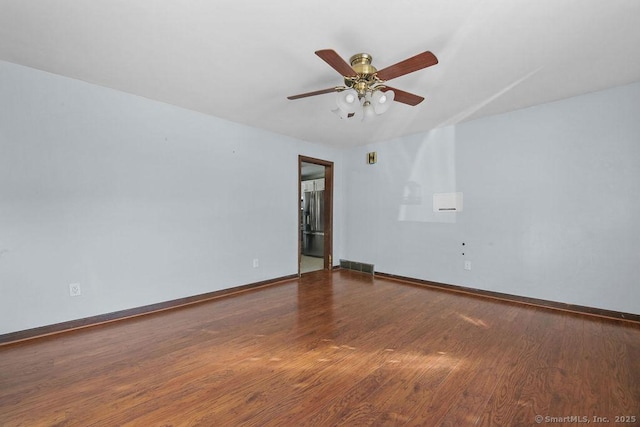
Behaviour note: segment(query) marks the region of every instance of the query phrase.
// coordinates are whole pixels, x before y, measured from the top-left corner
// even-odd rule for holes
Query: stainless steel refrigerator
[[[302,222],[303,226],[302,251],[303,255],[318,257],[324,257],[324,190],[318,191],[309,191],[303,193],[302,204]]]

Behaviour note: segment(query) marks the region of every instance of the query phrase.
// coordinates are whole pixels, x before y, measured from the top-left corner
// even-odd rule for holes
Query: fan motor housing
[[[371,65],[372,59],[373,59],[371,55],[366,53],[359,53],[350,57],[350,63],[352,67],[359,75],[366,76],[372,75],[376,73],[377,69]]]
[[[356,90],[359,94],[363,95],[370,87],[370,86],[376,82],[375,75],[377,69],[371,65],[372,57],[370,54],[364,53],[360,53],[353,55],[350,59],[350,65],[357,74],[356,78],[345,77],[345,85]]]

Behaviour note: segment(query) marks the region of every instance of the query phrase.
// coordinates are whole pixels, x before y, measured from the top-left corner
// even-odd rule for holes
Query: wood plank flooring
[[[588,419],[592,425],[640,425],[640,324],[578,315],[405,284],[348,271],[310,273],[300,279],[184,308],[0,347],[0,426],[401,426],[537,426],[536,416],[542,417],[542,425],[575,425],[572,421]]]

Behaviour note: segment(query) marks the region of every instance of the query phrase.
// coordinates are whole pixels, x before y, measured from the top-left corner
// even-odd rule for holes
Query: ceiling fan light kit
[[[385,85],[386,81],[439,63],[437,59],[431,52],[426,51],[379,71],[371,64],[373,57],[368,53],[359,53],[351,57],[349,63],[343,60],[334,50],[326,49],[314,52],[323,60],[342,75],[345,85],[287,97],[291,100],[333,92],[337,92],[336,97],[337,109],[331,110],[342,119],[353,121],[371,121],[376,115],[380,115],[386,112],[393,101],[400,102],[412,106],[418,105],[425,98]]]

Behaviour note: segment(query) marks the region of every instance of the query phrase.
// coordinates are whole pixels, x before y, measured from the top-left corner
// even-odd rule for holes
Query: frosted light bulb
[[[350,104],[354,102],[355,98],[353,94],[349,94],[345,97],[345,101]]]
[[[393,91],[389,90],[382,92],[381,90],[377,90],[372,94],[374,110],[376,114],[381,114],[388,110],[392,101],[395,99],[395,95]]]

